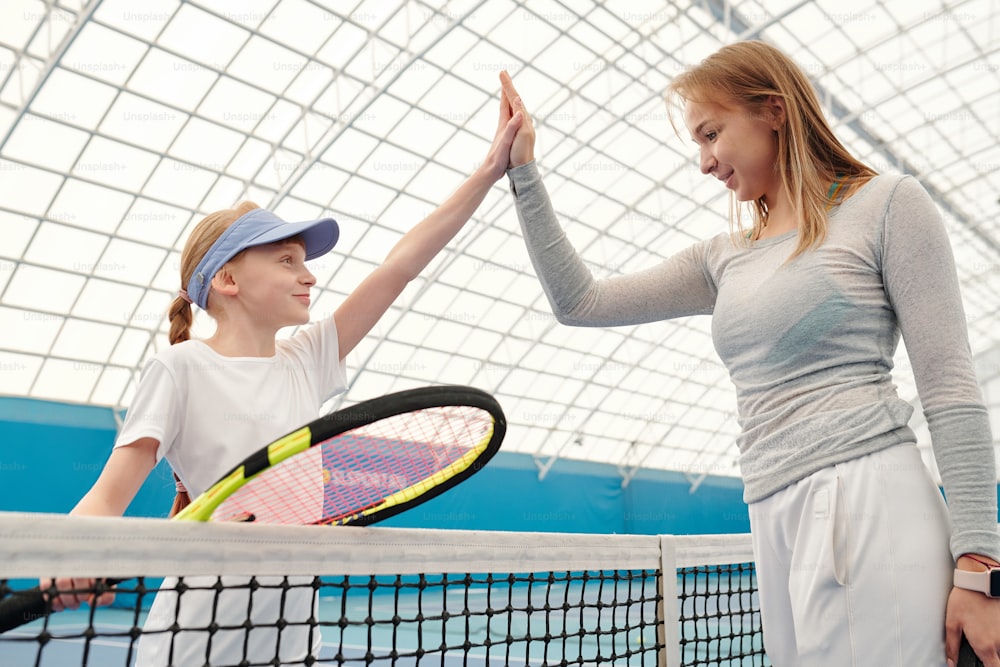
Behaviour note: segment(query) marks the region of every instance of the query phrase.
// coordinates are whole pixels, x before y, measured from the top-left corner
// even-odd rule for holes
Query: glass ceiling
[[[538,162],[569,235],[599,277],[643,268],[727,227],[727,193],[697,170],[693,145],[673,134],[661,96],[672,75],[727,43],[746,38],[766,39],[792,55],[814,79],[836,131],[853,152],[878,170],[912,172],[931,192],[945,217],[957,257],[974,354],[991,409],[998,413],[1000,246],[1000,7],[998,0],[844,2],[683,0],[465,1],[227,0],[3,0],[0,17],[0,394],[126,408],[142,361],[167,345],[165,310],[179,284],[179,250],[191,227],[206,213],[248,198],[291,220],[331,214],[341,222],[342,238],[334,252],[315,262],[314,319],[327,317],[405,232],[448,196],[484,155],[495,128],[500,70],[509,70],[536,120]],[[463,232],[406,292],[365,343],[348,358],[351,390],[328,408],[412,386],[439,383],[471,384],[495,393],[511,421],[505,449],[533,454],[542,475],[560,457],[616,463],[625,481],[642,467],[684,471],[695,485],[706,474],[735,475],[735,393],[711,343],[708,317],[613,329],[570,328],[556,324],[527,257],[504,178]],[[896,365],[900,392],[917,403],[903,350]],[[199,313],[194,335],[210,335],[211,319]]]

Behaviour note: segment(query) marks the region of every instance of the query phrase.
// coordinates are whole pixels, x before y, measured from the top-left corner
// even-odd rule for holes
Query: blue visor
[[[215,274],[229,261],[242,251],[248,248],[280,241],[297,236],[304,241],[307,261],[323,255],[333,248],[339,238],[339,228],[335,220],[330,218],[301,222],[287,223],[268,210],[258,208],[246,213],[231,224],[209,249],[199,263],[186,288],[189,298],[202,309],[206,309],[210,283]]]

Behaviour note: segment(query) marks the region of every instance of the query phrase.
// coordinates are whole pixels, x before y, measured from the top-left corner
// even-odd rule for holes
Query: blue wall
[[[624,489],[615,466],[562,460],[555,463],[542,481],[531,456],[501,452],[481,471],[458,487],[381,525],[436,528],[592,533],[685,534],[747,532],[749,527],[740,481],[732,478],[708,478],[691,494],[688,480],[676,473],[643,470]],[[18,398],[0,398],[0,511],[68,512],[97,479],[117,434],[115,420],[111,409]],[[174,488],[170,469],[163,461],[148,478],[126,514],[133,516],[165,517],[173,500]]]
[[[29,399],[0,397],[0,511],[16,511],[64,513],[70,510],[98,477],[109,454],[116,434],[116,424],[112,409],[73,405]],[[163,461],[149,477],[127,513],[134,516],[165,516],[172,502],[173,482],[169,468]]]
[[[530,456],[500,453],[487,467],[465,483],[429,503],[384,523],[410,527],[472,528],[521,531],[641,534],[688,534],[749,532],[749,524],[740,481],[732,478],[708,478],[692,495],[689,482],[680,474],[645,470],[623,487],[615,466],[565,460],[557,461],[542,481],[538,480],[538,470]]]

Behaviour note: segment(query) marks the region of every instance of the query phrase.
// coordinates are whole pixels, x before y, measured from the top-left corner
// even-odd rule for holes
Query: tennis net
[[[750,544],[748,535],[639,536],[341,527],[295,527],[242,524],[206,524],[130,518],[73,518],[57,515],[0,513],[0,608],[21,597],[43,577],[71,577],[119,580],[113,605],[20,617],[0,637],[0,664],[12,666],[225,665],[614,665],[769,666],[764,654]]]

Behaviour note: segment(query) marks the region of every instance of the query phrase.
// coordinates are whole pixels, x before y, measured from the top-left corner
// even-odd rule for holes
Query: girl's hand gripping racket
[[[495,398],[477,388],[458,386],[434,386],[404,391],[365,401],[321,417],[253,453],[178,513],[173,520],[200,521],[251,521],[276,524],[369,525],[421,504],[464,481],[484,466],[498,450],[506,430],[506,419]],[[0,603],[0,633],[51,612],[48,594],[37,588],[20,592]]]

